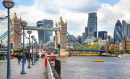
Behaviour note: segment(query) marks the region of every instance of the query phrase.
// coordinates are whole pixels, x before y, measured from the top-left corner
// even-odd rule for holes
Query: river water
[[[61,63],[61,78],[64,79],[130,79],[130,59],[126,59],[114,57],[95,57],[79,56],[70,56],[72,57],[57,58],[60,59]],[[104,62],[92,62],[95,60],[104,60]]]

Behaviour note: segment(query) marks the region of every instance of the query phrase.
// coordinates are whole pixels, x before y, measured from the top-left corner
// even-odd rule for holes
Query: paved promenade
[[[43,59],[39,59],[36,63],[33,63],[36,65],[31,65],[31,68],[27,68],[28,66],[28,62],[26,62],[25,66],[25,70],[26,74],[21,74],[22,68],[22,64],[21,62],[19,66],[18,63],[18,62],[17,58],[13,58],[15,59],[11,59],[11,79],[46,79],[45,65],[44,61],[45,63],[44,57]],[[0,79],[7,79],[7,62],[0,62]]]

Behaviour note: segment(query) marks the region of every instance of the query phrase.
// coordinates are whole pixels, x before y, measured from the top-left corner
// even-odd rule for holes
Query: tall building
[[[53,34],[53,32],[51,31],[38,31],[39,44],[44,44],[48,42],[49,40],[50,42],[50,36],[54,35]],[[37,22],[37,27],[39,27],[43,26],[43,28],[53,28],[53,20],[49,20],[45,19]]]
[[[82,33],[82,45],[83,43],[84,42],[86,38],[86,34],[84,33]]]
[[[108,34],[107,39],[109,39],[109,42],[111,42],[112,37],[109,35]]]
[[[12,44],[13,47],[13,49],[11,49],[13,53],[13,50],[19,49],[21,47],[21,35],[18,35],[18,34],[21,34],[22,31],[22,28],[20,24],[21,23],[21,17],[19,19],[17,18],[16,12],[14,14],[13,18],[10,20],[10,31],[12,29],[15,29],[10,33],[10,44]],[[17,33],[18,33],[18,34]]]
[[[78,41],[81,45],[82,41],[82,37],[79,35],[77,38],[77,43]]]
[[[88,26],[87,30],[88,28],[88,34],[87,38],[92,38],[93,35],[96,39],[97,37],[97,13],[92,12],[94,13],[89,13],[88,19],[88,23],[87,28]]]
[[[116,23],[114,31],[114,42],[115,44],[119,44],[119,42],[122,42],[123,38],[122,33],[123,35],[122,31],[121,22],[118,20]]]
[[[122,20],[122,30],[123,40],[129,40],[130,38],[130,24],[126,23],[126,21],[124,20]]]
[[[107,40],[107,31],[98,31],[98,38],[100,38],[101,36],[102,40]]]
[[[88,36],[88,27],[85,27],[85,40]]]

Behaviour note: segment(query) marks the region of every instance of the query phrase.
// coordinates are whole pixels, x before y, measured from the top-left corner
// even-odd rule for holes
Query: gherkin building
[[[123,38],[122,33],[122,29],[121,22],[118,20],[115,25],[114,34],[114,42],[115,44],[119,44],[119,42],[122,42]]]

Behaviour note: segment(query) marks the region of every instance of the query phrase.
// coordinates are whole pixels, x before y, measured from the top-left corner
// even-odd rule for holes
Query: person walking
[[[20,62],[21,58],[20,54],[18,54],[18,63],[20,66]]]

